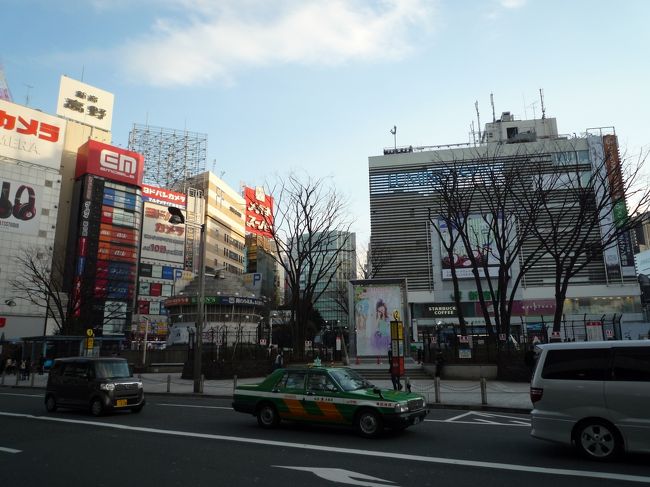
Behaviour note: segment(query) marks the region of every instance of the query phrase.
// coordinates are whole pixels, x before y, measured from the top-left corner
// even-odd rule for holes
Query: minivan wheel
[[[257,412],[257,420],[259,425],[264,428],[273,428],[277,426],[280,422],[280,418],[275,408],[272,404],[266,403],[260,406]]]
[[[57,409],[57,404],[54,396],[49,394],[46,398],[45,403],[46,410],[51,413],[51,412],[55,412]]]
[[[144,406],[144,404],[140,404],[140,405],[130,408],[132,413],[140,413],[142,410]]]
[[[620,451],[622,446],[617,430],[612,426],[605,422],[597,420],[590,420],[581,424],[576,432],[575,441],[576,446],[582,455],[588,458],[601,461],[607,461],[616,457]]]
[[[96,399],[93,399],[90,406],[90,410],[92,415],[97,417],[102,415],[104,411],[104,408],[102,402],[99,398],[94,398]]]

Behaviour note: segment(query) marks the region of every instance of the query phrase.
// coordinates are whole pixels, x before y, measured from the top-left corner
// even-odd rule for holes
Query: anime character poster
[[[354,285],[355,326],[356,330],[357,356],[369,356],[386,355],[391,345],[390,322],[396,309],[403,318],[402,289],[397,285]]]

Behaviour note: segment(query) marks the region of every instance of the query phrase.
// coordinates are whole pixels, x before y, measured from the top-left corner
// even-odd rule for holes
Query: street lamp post
[[[147,348],[148,330],[150,325],[150,321],[148,317],[143,316],[141,317],[145,322],[145,326],[143,343],[142,360],[142,366],[144,370],[146,367],[146,354]]]
[[[205,239],[205,223],[187,222],[180,209],[175,207],[169,207],[168,210],[171,215],[169,222],[173,224],[183,224],[201,228],[200,229],[199,262],[200,262],[199,273],[199,287],[197,301],[196,328],[195,333],[195,344],[193,366],[193,393],[203,393],[202,374],[202,337],[204,316],[205,286],[205,269],[204,265]]]

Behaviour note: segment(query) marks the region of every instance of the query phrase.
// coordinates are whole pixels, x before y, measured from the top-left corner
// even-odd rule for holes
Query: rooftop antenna
[[[543,89],[540,88],[539,90],[541,103],[542,115],[542,119],[545,119],[545,109],[543,93]]]
[[[34,88],[33,87],[33,86],[28,84],[24,84],[27,88],[27,90],[25,100],[25,106],[29,106],[30,97],[29,94],[30,89]]]
[[[478,101],[475,101],[475,107],[477,115],[478,132],[479,138],[479,144],[482,140],[481,131],[480,116],[478,104]]]
[[[396,152],[396,139],[397,127],[395,125],[390,131],[390,132],[394,137],[394,146]]]
[[[493,123],[496,122],[495,111],[493,95],[493,93],[490,94],[490,99],[492,110],[493,119]]]
[[[475,146],[476,144],[476,137],[474,125],[474,124],[473,120],[470,125],[470,129],[471,141]]]

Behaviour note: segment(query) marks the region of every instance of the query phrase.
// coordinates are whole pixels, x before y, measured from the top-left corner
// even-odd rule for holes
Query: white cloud
[[[526,0],[500,0],[500,5],[505,8],[516,9],[514,8],[519,8],[523,7],[526,3]]]
[[[385,59],[401,59],[413,49],[413,41],[433,26],[435,9],[431,0],[289,0],[229,0],[217,2],[205,0],[176,0],[176,18],[159,18],[146,36],[130,41],[119,49],[120,63],[129,77],[155,85],[190,85],[203,83],[216,79],[229,83],[240,69],[278,64],[323,65],[328,66],[351,62],[368,62]]]

